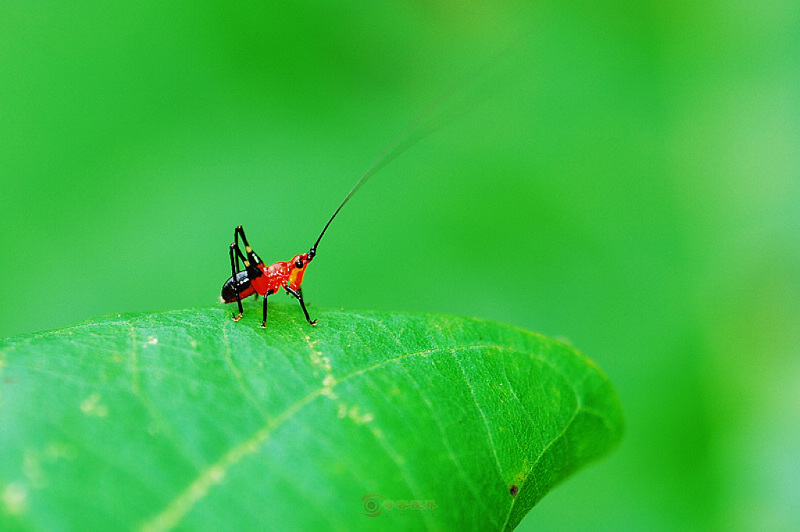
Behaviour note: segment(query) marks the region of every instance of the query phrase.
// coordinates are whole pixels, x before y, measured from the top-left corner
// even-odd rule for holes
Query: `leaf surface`
[[[240,323],[232,322],[229,309],[218,307],[96,319],[70,328],[0,340],[0,529],[255,529],[365,528],[374,529],[512,529],[553,486],[580,467],[609,451],[622,436],[622,410],[612,385],[596,365],[567,345],[521,329],[475,319],[438,315],[312,310],[320,324],[309,327],[296,305],[271,304],[267,330],[259,329],[260,309],[250,305]]]

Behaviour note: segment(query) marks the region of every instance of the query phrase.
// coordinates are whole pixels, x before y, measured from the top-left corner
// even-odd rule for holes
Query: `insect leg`
[[[249,244],[246,238],[245,234],[241,225],[239,225],[234,232],[234,242],[238,245],[238,239],[240,235],[242,240],[244,244],[248,259],[253,265],[261,263],[261,260]]]
[[[304,301],[302,295],[302,289],[294,290],[288,286],[284,287],[288,293],[297,298],[304,313],[307,320],[310,325],[315,325],[318,320],[311,320],[308,312],[305,306]]]
[[[238,256],[235,254],[242,255],[236,243],[232,243],[230,247],[230,258],[231,262],[233,283],[236,294],[236,298],[238,307],[239,314],[233,316],[233,321],[237,321],[243,316],[243,308],[237,282],[236,281],[238,270]]]
[[[263,298],[262,322],[261,327],[262,329],[266,328],[267,310],[267,304],[268,298],[266,294]]]

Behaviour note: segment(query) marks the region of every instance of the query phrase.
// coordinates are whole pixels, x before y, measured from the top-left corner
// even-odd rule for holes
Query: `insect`
[[[375,173],[393,158],[410,145],[400,146],[396,138],[368,168],[355,185],[348,193],[325,225],[316,241],[307,253],[295,255],[290,261],[266,265],[249,244],[241,225],[234,230],[234,240],[229,249],[232,275],[223,285],[221,295],[222,303],[238,303],[238,314],[233,315],[233,320],[238,321],[243,315],[242,299],[258,294],[263,296],[263,304],[261,328],[266,328],[267,308],[267,297],[278,292],[282,288],[289,294],[297,299],[308,323],[313,326],[317,321],[310,318],[303,297],[301,285],[307,267],[316,255],[317,246],[333,220],[357,190]],[[244,248],[244,254],[239,243],[240,237]],[[240,269],[240,261],[244,265],[244,269]]]
[[[223,285],[221,299],[224,303],[238,303],[238,313],[233,316],[234,321],[238,321],[243,314],[242,299],[258,294],[263,296],[263,306],[261,327],[266,328],[267,308],[267,297],[283,289],[298,300],[306,319],[310,325],[315,325],[317,320],[311,320],[305,305],[301,285],[308,265],[316,255],[318,244],[333,220],[360,187],[373,175],[414,144],[438,128],[437,118],[441,125],[447,122],[447,115],[438,101],[431,105],[410,124],[406,130],[395,138],[371,164],[344,198],[325,225],[316,241],[307,253],[295,255],[290,261],[280,262],[267,266],[254,251],[247,241],[242,225],[234,229],[234,240],[230,247],[230,258],[232,275]],[[450,113],[449,120],[462,114],[467,109]],[[239,237],[244,245],[244,254],[239,244]],[[245,269],[240,269],[240,259]],[[435,116],[437,111],[442,116]]]

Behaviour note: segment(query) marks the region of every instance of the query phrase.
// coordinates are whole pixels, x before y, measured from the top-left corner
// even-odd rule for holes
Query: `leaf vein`
[[[461,462],[456,456],[449,442],[439,415],[425,392],[411,373],[404,366],[400,366],[407,375],[430,411],[435,422],[440,432],[442,441],[448,453],[451,460],[455,465],[458,471],[459,475],[463,480],[465,484],[472,493],[475,499],[484,510],[487,517],[491,520],[493,524],[497,524],[492,513],[486,505],[484,498],[480,494],[477,485],[466,473]]]
[[[455,348],[452,352],[454,358],[459,366],[464,377],[464,380],[473,398],[473,401],[477,409],[480,414],[487,432],[488,437],[499,475],[502,484],[505,480],[505,474],[497,453],[497,448],[495,444],[491,429],[489,425],[488,420],[483,409],[478,402],[474,388],[470,382],[463,364],[455,354]]]
[[[324,386],[314,390],[288,407],[279,415],[268,421],[266,425],[257,431],[249,438],[232,448],[216,462],[204,470],[158,514],[141,527],[142,531],[150,532],[170,529],[177,525],[196,503],[207,495],[212,486],[220,482],[228,470],[248,455],[256,452],[266,442],[277,427],[291,418],[295,413],[331,388],[349,379],[390,363],[397,362],[405,358],[433,352],[453,349],[448,347],[431,349],[410,353],[405,353],[395,357],[389,358],[365,368],[354,371],[333,382],[328,386]]]
[[[228,333],[229,324],[226,321],[222,326],[222,335],[225,348],[224,358],[240,389],[249,402],[254,405],[257,411],[261,414],[262,418],[267,419],[267,416],[261,405],[256,401],[251,392],[244,384],[241,373],[234,362],[231,356],[231,348]]]
[[[582,406],[578,404],[574,412],[560,433],[555,436],[543,449],[529,469],[531,472],[536,467],[541,459],[554,443],[564,436],[575,420],[578,414],[582,410]],[[504,531],[507,527],[508,521],[514,508],[517,497],[515,497],[511,502],[506,518],[502,527]],[[521,491],[526,484],[529,477],[526,478],[519,487]]]

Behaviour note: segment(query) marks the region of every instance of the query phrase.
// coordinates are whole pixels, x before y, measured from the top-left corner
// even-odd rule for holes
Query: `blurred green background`
[[[800,3],[720,2],[396,2],[265,4],[254,2],[174,2],[2,3],[0,12],[0,336],[59,327],[108,313],[213,305],[230,270],[227,252],[234,226],[241,223],[264,260],[285,260],[308,249],[331,212],[374,157],[433,101],[454,105],[461,118],[439,128],[384,169],[358,193],[328,232],[303,286],[315,306],[443,312],[485,317],[566,339],[598,362],[616,384],[627,412],[627,436],[618,452],[559,487],[528,515],[520,530],[800,529],[800,80]]]

